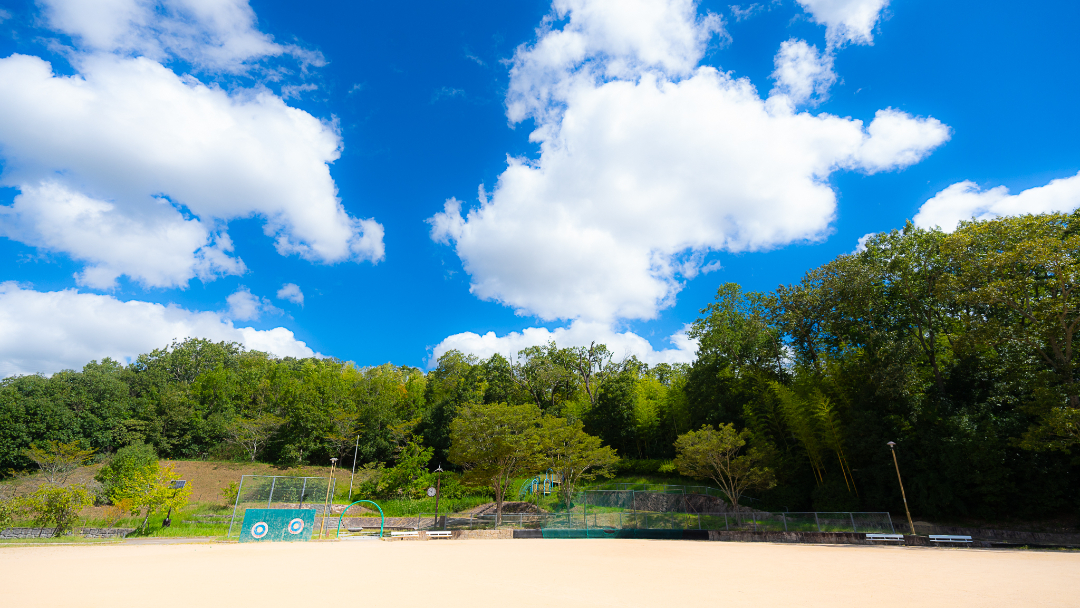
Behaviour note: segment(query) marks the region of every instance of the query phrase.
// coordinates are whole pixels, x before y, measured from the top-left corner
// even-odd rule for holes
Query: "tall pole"
[[[355,474],[355,467],[357,458],[358,448],[358,443],[360,436],[358,435],[356,440],[356,444],[354,448],[354,458],[352,464],[352,470],[350,480],[349,500],[352,501],[353,491],[353,481]]]
[[[916,535],[915,530],[906,498],[906,494],[903,487],[894,447],[896,443],[891,441],[886,444],[890,447],[894,461],[894,464],[896,469],[906,513],[912,535]]]
[[[329,509],[331,486],[333,482],[333,477],[336,464],[338,458],[331,458],[332,463],[332,467],[327,486],[326,496],[324,500],[324,512],[320,534],[320,538],[325,538],[325,526],[327,517],[329,517]]]
[[[443,472],[441,465],[436,469],[437,481],[436,489],[435,520],[435,526],[439,526],[439,504],[440,492],[441,472]]]

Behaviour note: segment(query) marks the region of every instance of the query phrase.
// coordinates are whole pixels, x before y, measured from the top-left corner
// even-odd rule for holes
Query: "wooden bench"
[[[868,534],[864,535],[868,541],[885,541],[904,542],[904,536],[901,534]]]
[[[391,537],[419,537],[419,531],[391,531]]]
[[[431,538],[452,538],[452,531],[447,530],[445,531],[425,531],[426,535]]]
[[[942,543],[972,543],[972,536],[954,535],[929,535],[929,539],[931,542]]]

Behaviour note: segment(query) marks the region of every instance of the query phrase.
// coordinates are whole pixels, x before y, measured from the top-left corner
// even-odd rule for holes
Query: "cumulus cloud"
[[[304,295],[298,285],[291,283],[286,283],[276,292],[276,297],[299,305],[302,307],[304,303]]]
[[[780,49],[774,59],[775,70],[772,75],[775,82],[774,89],[770,92],[770,96],[784,95],[795,105],[816,105],[828,98],[828,91],[838,78],[833,70],[833,58],[831,54],[819,52],[816,46],[812,46],[801,40],[791,39],[782,43]]]
[[[1074,176],[1053,180],[1046,185],[1027,189],[1013,196],[1004,185],[983,191],[975,182],[965,181],[950,185],[923,204],[913,220],[916,225],[922,228],[938,227],[947,232],[953,232],[963,220],[985,220],[1003,216],[1060,212],[1069,212],[1080,206],[1080,173]]]
[[[616,332],[607,324],[576,321],[566,327],[553,330],[533,327],[498,337],[493,331],[482,335],[471,332],[460,333],[448,337],[435,347],[428,365],[434,367],[441,355],[450,350],[457,350],[486,359],[497,352],[511,359],[520,350],[529,346],[544,345],[553,340],[559,347],[587,346],[594,341],[607,345],[617,358],[634,355],[640,360],[651,365],[662,363],[688,363],[694,360],[698,344],[687,336],[688,325],[669,338],[672,348],[657,350],[644,338],[632,332]]]
[[[145,57],[158,61],[176,57],[203,67],[220,71],[243,71],[247,62],[267,56],[277,56],[287,52],[302,54],[303,50],[274,43],[271,37],[257,30],[257,19],[247,0],[39,0],[48,23],[54,30],[68,34],[81,51],[106,52]]]
[[[250,349],[269,352],[279,356],[308,357],[317,355],[288,329],[280,327],[269,330],[258,330],[248,327],[238,327],[218,313],[191,311],[176,306],[137,301],[121,301],[111,296],[83,293],[73,289],[50,292],[41,292],[21,287],[14,282],[0,283],[0,377],[33,373],[53,373],[62,369],[80,369],[86,362],[107,357],[122,361],[167,345],[176,338],[199,337],[219,341],[236,341]]]
[[[539,159],[511,158],[490,197],[482,193],[479,205],[467,210],[453,197],[430,221],[432,239],[453,245],[471,279],[472,294],[545,319],[576,319],[606,323],[622,318],[649,319],[672,303],[684,280],[695,275],[706,251],[758,251],[828,235],[837,199],[827,180],[836,170],[887,171],[909,166],[949,138],[948,128],[933,118],[917,118],[894,109],[879,110],[868,127],[856,119],[794,111],[787,93],[763,99],[749,81],[699,63],[708,42],[723,29],[718,16],[699,16],[691,1],[632,3],[580,0],[554,3],[553,18],[566,18],[564,28],[554,30],[547,21],[534,45],[520,47],[515,55],[507,101],[510,121],[534,120],[531,139],[540,145]],[[825,71],[809,78],[818,92]],[[826,61],[814,50],[819,68]]]
[[[263,314],[280,314],[284,312],[273,306],[269,299],[252,294],[248,288],[241,286],[237,291],[227,297],[228,308],[224,315],[229,318],[238,321],[248,321],[259,320]]]
[[[826,39],[829,47],[839,47],[848,43],[863,44],[873,44],[873,30],[881,17],[882,12],[887,6],[890,0],[798,0],[799,3],[815,22],[826,26]]]
[[[79,278],[86,285],[105,289],[122,273],[152,287],[186,286],[190,278],[242,273],[245,265],[228,254],[231,248],[225,225],[231,218],[264,217],[264,230],[282,255],[294,254],[315,262],[378,261],[384,257],[383,227],[373,220],[350,217],[341,204],[328,165],[339,157],[342,142],[336,126],[290,106],[263,88],[227,91],[175,73],[151,59],[95,55],[78,58],[76,76],[54,75],[50,64],[37,57],[14,55],[0,60],[0,147],[5,163],[2,184],[21,190],[14,205],[0,209],[0,228],[7,237],[70,255],[91,265]]]

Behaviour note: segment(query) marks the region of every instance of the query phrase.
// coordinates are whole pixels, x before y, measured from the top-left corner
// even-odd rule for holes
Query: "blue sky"
[[[1080,16],[1076,3],[938,3],[897,0],[810,0],[749,4],[680,0],[428,3],[44,0],[0,3],[0,375],[55,371],[107,356],[125,359],[188,335],[234,340],[284,356],[320,353],[365,365],[389,362],[427,367],[446,348],[505,353],[554,337],[563,345],[595,339],[654,363],[692,359],[694,346],[680,334],[723,281],[762,291],[799,279],[806,270],[854,249],[863,235],[902,226],[906,219],[951,230],[959,219],[1080,207],[1080,125],[1075,108],[1080,50],[1070,29]]]

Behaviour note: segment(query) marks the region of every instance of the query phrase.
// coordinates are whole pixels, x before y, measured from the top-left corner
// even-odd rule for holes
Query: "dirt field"
[[[788,545],[755,543],[619,540],[471,540],[459,541],[397,542],[360,541],[332,543],[34,547],[0,548],[4,606],[86,606],[114,608],[132,606],[396,606],[590,606],[875,606],[1076,606],[1080,601],[1080,553],[962,549]]]

